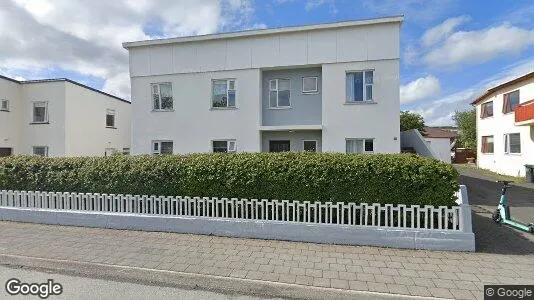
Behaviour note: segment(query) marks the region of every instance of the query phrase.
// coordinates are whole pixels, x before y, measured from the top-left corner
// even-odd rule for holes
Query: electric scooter
[[[534,233],[534,223],[527,224],[511,219],[510,208],[508,202],[506,198],[506,192],[510,185],[508,185],[514,181],[496,181],[503,184],[501,196],[498,207],[492,215],[492,218],[494,222],[508,225],[514,228],[527,232]]]

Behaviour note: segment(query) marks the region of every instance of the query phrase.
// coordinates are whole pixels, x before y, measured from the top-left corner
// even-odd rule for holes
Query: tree
[[[456,111],[453,119],[456,123],[459,130],[458,142],[465,148],[469,148],[476,151],[477,145],[476,115],[476,109],[465,111]]]
[[[418,129],[421,132],[425,131],[424,130],[425,125],[423,117],[419,114],[407,111],[401,111],[400,116],[400,130],[403,131],[414,129]]]

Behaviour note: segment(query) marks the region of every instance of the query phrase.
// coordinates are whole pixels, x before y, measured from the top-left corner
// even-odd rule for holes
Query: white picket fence
[[[336,224],[393,228],[430,229],[442,230],[463,231],[467,228],[471,229],[470,218],[470,208],[468,221],[462,215],[463,206],[461,202],[462,192],[458,191],[457,196],[460,200],[459,206],[421,206],[415,205],[367,204],[320,202],[254,199],[149,196],[79,193],[70,193],[27,191],[11,191],[1,190],[0,195],[0,207],[47,209],[59,210],[116,213],[125,213],[162,216],[182,216],[215,218],[294,222],[320,224]]]

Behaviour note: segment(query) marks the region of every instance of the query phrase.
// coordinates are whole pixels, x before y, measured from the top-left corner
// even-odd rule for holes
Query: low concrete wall
[[[171,232],[249,238],[270,239],[331,244],[364,245],[417,249],[475,251],[474,235],[471,231],[414,229],[406,228],[391,228],[330,224],[316,224],[280,221],[269,221],[182,216],[160,216],[124,213],[112,213],[28,208],[0,207],[0,220],[26,222],[46,224],[94,227],[118,229]]]

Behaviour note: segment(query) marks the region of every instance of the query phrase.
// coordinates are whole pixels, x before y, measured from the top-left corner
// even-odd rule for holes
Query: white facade
[[[346,152],[348,139],[372,140],[365,152],[384,153],[396,153],[400,152],[399,111],[399,34],[402,17],[252,31],[170,39],[125,43],[124,47],[129,50],[133,113],[133,135],[132,152],[136,154],[153,153],[154,141],[173,141],[172,153],[213,152],[213,140],[234,140],[238,151],[256,152],[269,150],[270,139],[288,141],[290,150],[299,151],[304,140],[318,139],[316,150],[326,152]],[[369,101],[348,101],[347,72],[360,74],[372,71],[372,85],[366,95],[373,95]],[[232,80],[235,84],[235,107],[223,108],[213,106],[213,86],[215,80]],[[288,81],[289,106],[271,107],[269,90],[273,74],[289,73],[279,77]],[[151,83],[171,83],[173,110],[154,110]],[[317,73],[319,87],[315,93],[304,93],[300,79],[311,72]],[[304,104],[306,98],[315,104]],[[357,97],[358,92],[350,91]]]
[[[66,79],[26,81],[19,82],[5,77],[0,77],[0,100],[7,100],[9,104],[7,110],[0,111],[0,151],[4,154],[17,154],[28,155],[41,153],[51,157],[74,156],[103,156],[107,153],[129,151],[131,147],[131,104],[127,101],[90,88]],[[34,112],[36,105],[44,108],[42,117]],[[108,113],[114,115],[114,122],[106,120]]]
[[[534,165],[534,114],[528,123],[521,125],[515,122],[515,112],[503,113],[503,107],[504,97],[502,95],[519,90],[519,103],[524,103],[530,100],[534,99],[534,78],[531,77],[511,84],[506,83],[501,86],[494,88],[494,91],[488,92],[476,101],[477,131],[477,165],[481,168],[487,169],[499,173],[514,176],[525,176],[525,164]],[[519,134],[520,138],[520,148],[519,153],[511,153],[516,151],[510,151],[510,146],[505,144],[505,134]],[[493,116],[486,117],[482,118],[482,109],[483,103],[493,102]],[[482,143],[483,137],[493,137],[493,152],[488,151],[482,152],[483,148]]]
[[[451,163],[451,145],[450,138],[439,138],[425,137],[425,139],[428,145],[433,151],[437,156],[438,159],[442,161],[447,163]]]

